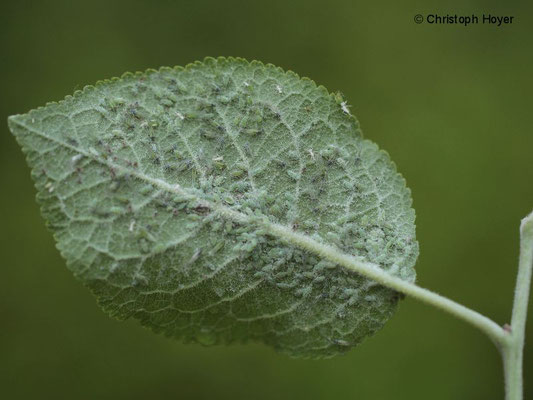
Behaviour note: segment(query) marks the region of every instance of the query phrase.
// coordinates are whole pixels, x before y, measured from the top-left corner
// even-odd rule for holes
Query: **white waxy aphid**
[[[54,188],[54,187],[51,182],[48,182],[47,184],[46,182],[45,189],[48,189],[48,192],[51,193],[53,192]]]
[[[201,248],[197,248],[193,254],[191,258],[187,264],[187,266],[189,266],[196,262],[201,255],[202,254],[202,250]]]
[[[245,87],[249,87],[250,86],[248,82],[244,81],[243,83]]]
[[[74,165],[76,165],[78,161],[82,158],[82,155],[80,154],[78,154],[74,156],[71,159],[71,163]]]
[[[180,112],[176,112],[176,116],[182,120],[186,119],[185,118]]]
[[[312,148],[308,149],[308,151],[313,161],[314,159],[315,161],[315,155],[312,149],[310,149]]]
[[[143,275],[139,273],[137,273],[134,278],[132,285],[136,287],[137,286],[144,286],[148,285],[149,282],[147,278]]]
[[[132,219],[130,222],[128,230],[130,231],[128,232],[133,232],[135,225],[136,221]]]
[[[333,339],[332,341],[335,345],[349,347],[347,346],[351,346],[351,343],[345,340],[339,339]]]
[[[35,123],[35,119],[33,117],[31,121],[33,123]]]
[[[216,161],[223,161],[224,157],[223,159],[223,156],[219,156],[215,157],[211,160]]]
[[[282,94],[283,92],[282,87],[278,84],[276,84],[276,89],[279,94]]]
[[[342,101],[344,102],[341,102],[341,108],[343,112],[349,115],[350,115],[350,113],[347,102],[346,101]]]

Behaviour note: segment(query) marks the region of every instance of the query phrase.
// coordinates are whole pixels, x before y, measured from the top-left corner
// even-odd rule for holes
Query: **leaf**
[[[399,294],[323,258],[319,252],[308,251],[276,234],[272,227],[284,228],[375,264],[394,275],[411,282],[415,279],[414,265],[418,252],[410,193],[387,154],[362,136],[358,124],[340,95],[331,95],[312,81],[270,65],[238,59],[207,59],[182,68],[151,70],[97,83],[59,102],[9,118],[9,126],[28,158],[43,214],[71,271],[94,292],[105,312],[120,319],[133,317],[157,332],[189,341],[211,344],[260,340],[292,356],[325,357],[344,352],[381,328],[394,311]]]

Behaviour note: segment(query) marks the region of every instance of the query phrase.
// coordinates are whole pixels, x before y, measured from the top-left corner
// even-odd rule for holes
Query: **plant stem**
[[[502,354],[504,369],[506,400],[522,400],[523,392],[522,374],[523,352],[528,302],[533,265],[533,212],[522,220],[520,231],[521,239],[519,265],[511,323],[510,326],[501,327],[489,318],[458,303],[431,291],[391,275],[374,264],[368,263],[350,255],[344,254],[333,247],[319,242],[309,237],[293,231],[284,226],[267,221],[262,222],[263,227],[273,235],[296,246],[307,250],[344,267],[376,281],[384,286],[391,288],[442,310],[476,327],[488,335],[496,345]]]
[[[522,374],[523,354],[528,303],[530,286],[533,266],[533,212],[522,220],[520,231],[521,236],[519,264],[512,315],[511,325],[508,330],[508,337],[501,349],[502,353],[504,368],[506,400],[521,400],[523,397],[523,378]]]

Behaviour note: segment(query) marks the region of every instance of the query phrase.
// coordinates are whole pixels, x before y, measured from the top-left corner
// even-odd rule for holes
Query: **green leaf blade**
[[[344,102],[307,79],[273,66],[236,59],[207,59],[184,68],[164,68],[100,83],[62,101],[9,119],[9,126],[28,157],[43,214],[70,269],[94,292],[105,311],[120,319],[133,317],[156,331],[188,341],[210,344],[260,340],[294,356],[325,357],[342,353],[379,329],[395,310],[398,294],[354,273],[349,272],[266,233],[257,221],[263,219],[289,228],[371,262],[408,281],[414,281],[414,265],[418,253],[410,193],[387,154],[362,137],[357,120],[349,114]]]

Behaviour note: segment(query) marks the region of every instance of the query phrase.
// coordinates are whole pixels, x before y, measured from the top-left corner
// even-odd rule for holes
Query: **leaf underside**
[[[418,254],[410,192],[386,153],[362,136],[358,124],[339,95],[331,95],[312,81],[270,65],[238,59],[212,58],[188,66],[145,71],[89,86],[62,101],[9,118],[9,126],[28,158],[43,214],[71,271],[92,290],[105,311],[118,319],[135,318],[157,332],[188,341],[212,344],[259,340],[293,356],[319,358],[344,352],[381,328],[397,307],[398,296],[395,292],[285,242],[260,228],[258,218],[279,224],[375,264],[406,281],[415,281],[414,264]]]

